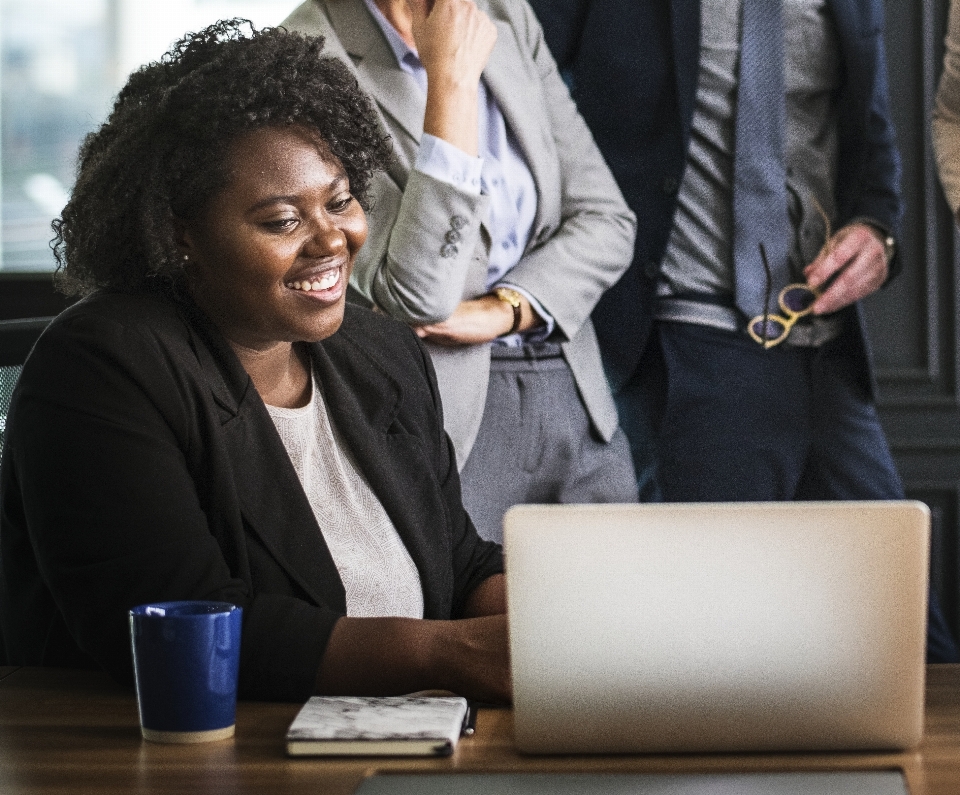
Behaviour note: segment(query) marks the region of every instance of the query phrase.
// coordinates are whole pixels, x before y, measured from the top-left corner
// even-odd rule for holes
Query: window
[[[136,67],[160,57],[170,44],[185,32],[198,29],[223,17],[246,17],[258,27],[279,24],[300,0],[0,0],[0,196],[2,200],[2,225],[0,229],[0,273],[52,271],[55,263],[48,244],[52,236],[50,224],[66,203],[73,180],[76,152],[83,137],[105,119],[115,94]]]

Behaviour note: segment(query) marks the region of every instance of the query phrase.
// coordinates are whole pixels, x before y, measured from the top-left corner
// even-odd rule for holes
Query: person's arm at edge
[[[897,252],[888,261],[883,234],[878,230],[887,229],[896,240],[900,235],[903,207],[900,191],[901,164],[891,116],[888,81],[882,27],[877,32],[872,52],[874,81],[868,117],[864,130],[864,139],[857,144],[866,150],[864,173],[856,200],[848,210],[844,226],[840,228],[817,258],[805,268],[804,275],[811,287],[826,287],[812,308],[815,314],[832,313],[866,297],[882,287],[898,274],[903,261]]]
[[[932,121],[933,143],[938,171],[950,208],[956,218],[960,223],[960,2],[952,0],[950,4],[948,31],[945,41],[946,48],[942,73],[938,87]]]

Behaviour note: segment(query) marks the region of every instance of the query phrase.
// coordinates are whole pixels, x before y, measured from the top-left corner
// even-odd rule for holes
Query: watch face
[[[516,307],[520,306],[520,295],[516,291],[509,288],[501,287],[496,289],[495,293],[499,299],[513,306]]]

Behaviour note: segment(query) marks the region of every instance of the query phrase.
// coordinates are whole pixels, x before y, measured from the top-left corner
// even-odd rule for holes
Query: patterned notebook
[[[286,737],[288,755],[391,755],[440,756],[452,754],[469,713],[466,699],[458,697],[399,696],[395,697],[312,697],[305,704],[289,728]]]

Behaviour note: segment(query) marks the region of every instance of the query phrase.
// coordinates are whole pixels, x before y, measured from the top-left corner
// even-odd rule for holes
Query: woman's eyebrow
[[[248,212],[254,212],[274,204],[281,203],[285,203],[296,204],[301,194],[289,194],[287,195],[275,195],[266,197],[255,203],[249,207]],[[349,181],[346,175],[342,175],[332,179],[326,188],[335,191],[342,189],[348,185]]]
[[[279,195],[277,196],[269,196],[255,203],[248,208],[248,212],[254,212],[274,204],[281,203],[296,203],[297,199],[297,195]]]

